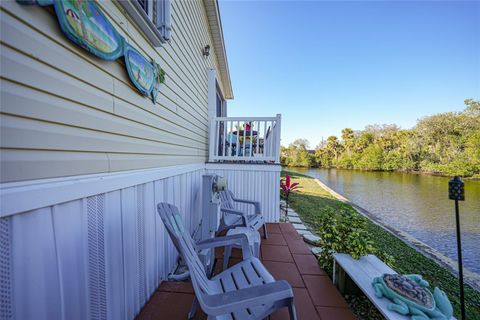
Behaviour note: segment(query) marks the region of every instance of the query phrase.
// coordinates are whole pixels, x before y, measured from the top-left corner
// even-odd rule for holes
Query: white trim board
[[[0,218],[32,210],[104,193],[174,176],[194,171],[203,170],[221,170],[254,171],[281,172],[281,165],[271,164],[199,163],[194,164],[183,165],[109,173],[65,177],[59,178],[33,180],[0,184]]]
[[[120,189],[190,172],[205,169],[205,163],[198,163],[186,165],[171,166],[152,169],[136,170],[121,172],[79,176],[49,179],[33,180],[22,182],[16,182],[0,184],[0,218],[11,215],[86,197],[98,194]]]
[[[246,164],[238,163],[219,163],[211,162],[205,164],[207,170],[226,170],[249,171],[260,171],[277,172],[281,172],[281,165],[277,164],[254,164],[244,163]]]

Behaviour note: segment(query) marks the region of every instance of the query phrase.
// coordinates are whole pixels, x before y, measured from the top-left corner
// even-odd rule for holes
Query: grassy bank
[[[458,317],[460,308],[459,300],[458,279],[452,275],[449,271],[439,265],[434,261],[424,256],[389,232],[372,222],[367,221],[367,230],[373,235],[374,245],[377,249],[393,256],[395,260],[392,265],[393,269],[399,273],[406,274],[420,274],[429,282],[431,287],[438,287],[445,291],[454,307],[456,316]],[[290,194],[290,201],[291,205],[300,216],[304,222],[311,226],[313,230],[318,229],[318,216],[324,214],[327,208],[354,210],[351,206],[345,204],[335,199],[330,193],[319,186],[312,178],[296,173],[288,172],[294,182],[300,182],[302,188],[300,193]],[[467,319],[480,319],[480,293],[474,290],[470,286],[465,286]],[[366,317],[363,313],[369,307],[365,305],[365,299],[358,299],[349,297],[347,300],[353,304],[352,307],[359,317],[364,319],[373,318],[373,314]],[[284,171],[281,175],[285,175]]]

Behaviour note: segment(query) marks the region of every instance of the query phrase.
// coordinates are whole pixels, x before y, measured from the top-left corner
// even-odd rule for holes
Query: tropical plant
[[[350,128],[344,128],[342,131],[342,140],[344,144],[345,149],[347,153],[350,153],[354,144],[355,139],[355,135],[354,131]]]
[[[282,191],[285,198],[286,206],[286,213],[288,213],[289,201],[289,194],[295,191],[299,191],[298,189],[302,188],[301,187],[298,182],[294,183],[291,183],[291,177],[287,174],[285,180],[281,179],[280,183],[281,191]]]

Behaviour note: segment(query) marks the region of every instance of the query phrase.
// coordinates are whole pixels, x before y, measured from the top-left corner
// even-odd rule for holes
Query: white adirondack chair
[[[293,301],[293,292],[291,286],[285,281],[276,281],[259,260],[252,256],[245,235],[241,234],[225,237],[213,238],[195,244],[189,233],[185,229],[177,207],[166,203],[159,203],[156,208],[175,246],[187,264],[195,293],[202,310],[208,315],[208,319],[243,319],[263,319],[276,310],[283,307],[288,307],[291,319],[296,319],[296,313]],[[210,279],[208,279],[204,267],[197,254],[198,250],[213,248],[233,244],[241,244],[244,260]]]
[[[234,228],[239,226],[250,227],[257,230],[263,227],[264,234],[264,238],[267,239],[267,231],[264,218],[261,212],[260,203],[256,201],[254,201],[236,198],[230,190],[226,190],[221,192],[220,191],[221,208],[222,218],[221,216],[220,225],[218,231]],[[254,214],[248,214],[245,212],[235,209],[235,202],[240,203],[249,204],[254,206]]]

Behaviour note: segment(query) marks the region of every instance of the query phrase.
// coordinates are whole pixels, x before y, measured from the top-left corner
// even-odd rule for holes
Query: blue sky
[[[286,145],[297,138],[308,138],[313,149],[323,137],[340,134],[342,128],[362,129],[368,124],[396,123],[403,128],[413,127],[417,119],[429,114],[463,109],[463,100],[467,98],[480,99],[480,2],[410,1],[345,1],[220,1],[222,20],[235,99],[228,102],[229,116],[271,116],[282,113],[282,144]]]

